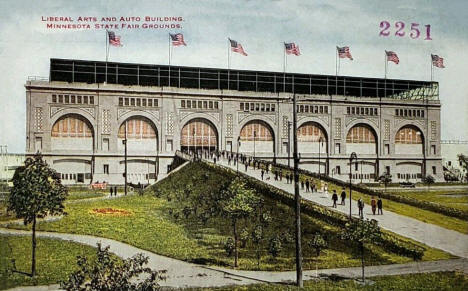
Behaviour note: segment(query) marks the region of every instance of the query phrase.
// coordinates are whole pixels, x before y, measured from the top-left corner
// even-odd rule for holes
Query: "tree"
[[[237,179],[233,180],[227,189],[230,198],[228,200],[223,207],[224,212],[232,219],[233,232],[234,238],[234,249],[235,259],[234,263],[235,267],[238,267],[238,248],[237,250],[238,241],[237,224],[239,219],[245,218],[249,216],[254,211],[259,199],[256,195],[254,190],[248,189],[245,184],[240,178],[235,178]]]
[[[464,176],[462,180],[464,179],[466,182],[468,179],[468,156],[467,156],[463,154],[459,154],[458,157],[459,162],[464,171]]]
[[[8,198],[8,209],[14,212],[17,218],[23,219],[25,225],[32,223],[32,253],[31,276],[35,276],[36,272],[36,227],[37,219],[46,217],[48,215],[61,215],[65,213],[63,203],[68,193],[67,188],[61,184],[61,182],[56,171],[49,167],[38,152],[33,158],[26,159],[24,165],[16,169],[13,178],[13,187]]]
[[[316,264],[316,277],[318,277],[318,258],[322,250],[327,247],[327,242],[322,236],[320,233],[316,233],[313,237],[311,241],[309,242],[309,246],[315,250],[316,256],[317,257]]]
[[[277,235],[270,239],[269,244],[268,252],[275,258],[277,257],[282,250],[283,248],[281,241],[281,238]]]
[[[430,175],[428,175],[424,177],[423,182],[423,183],[427,185],[428,188],[431,187],[429,186],[435,182],[435,181],[434,177]]]
[[[158,282],[165,279],[166,270],[154,271],[145,266],[148,262],[148,257],[142,254],[138,254],[121,262],[109,252],[109,246],[103,248],[98,242],[97,255],[95,261],[88,261],[87,257],[79,256],[77,259],[78,270],[68,276],[68,280],[64,281],[60,283],[61,288],[71,291],[100,290],[102,291],[121,290],[160,290]],[[147,277],[143,280],[142,278],[146,273]]]
[[[361,253],[362,277],[362,281],[365,282],[364,269],[364,245],[367,243],[374,242],[380,240],[381,233],[376,220],[371,220],[367,219],[365,220],[361,219],[357,219],[347,223],[342,235],[342,239],[349,240],[356,242],[360,245]]]
[[[392,179],[392,175],[386,172],[385,174],[379,177],[379,179],[383,184],[384,182],[385,190],[386,192],[387,188],[387,187],[390,182],[391,184]]]
[[[264,227],[260,224],[258,225],[256,225],[252,233],[252,240],[255,245],[256,245],[256,249],[257,265],[258,270],[260,270],[260,248],[259,248],[261,241],[262,243],[264,233],[263,228]]]

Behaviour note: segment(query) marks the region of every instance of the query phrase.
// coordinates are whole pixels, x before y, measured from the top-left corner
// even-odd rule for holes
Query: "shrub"
[[[234,240],[233,238],[229,238],[225,241],[224,246],[224,248],[226,253],[228,257],[232,256],[235,247],[234,244]]]
[[[241,248],[245,248],[249,237],[249,233],[247,228],[243,228],[239,234],[239,239],[241,243]]]
[[[277,236],[272,237],[269,242],[268,252],[275,258],[279,255],[282,250],[282,246],[281,239]]]

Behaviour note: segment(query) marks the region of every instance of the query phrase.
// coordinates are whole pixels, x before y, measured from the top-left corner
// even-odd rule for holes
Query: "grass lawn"
[[[382,199],[383,203],[384,211],[387,210],[419,220],[428,223],[434,224],[439,226],[466,234],[468,234],[468,221],[427,210],[406,204],[388,200],[386,199]],[[455,199],[459,199],[455,201],[465,203],[468,199],[468,195],[460,198],[451,197],[452,192],[443,191],[437,192],[422,192],[422,193],[414,191],[410,192],[402,192],[400,191],[394,195],[411,195],[411,197],[438,203],[444,204],[448,206],[455,207],[456,203],[446,204]],[[366,203],[370,203],[371,196],[359,192],[355,190],[353,190],[352,198],[357,201],[361,196]],[[330,182],[326,182],[329,186],[329,193],[336,189],[338,194],[341,193],[342,187],[339,186]],[[465,210],[467,205],[459,204],[457,208]],[[318,187],[319,179],[313,178],[314,181]],[[346,188],[347,198],[349,200],[349,188]],[[451,193],[451,194],[447,194],[443,197],[436,196],[439,194],[444,195],[444,193]],[[301,179],[303,179],[307,176],[301,174]],[[428,193],[427,198],[424,193]],[[467,191],[462,192],[467,194]]]
[[[68,215],[59,221],[41,222],[38,226],[39,230],[95,235],[115,239],[160,254],[196,263],[223,266],[232,266],[234,257],[227,256],[223,245],[232,235],[232,227],[231,220],[221,213],[216,212],[216,204],[213,200],[214,192],[219,193],[230,182],[224,173],[208,169],[199,164],[191,164],[146,191],[144,196],[135,195],[108,200],[85,201],[66,204]],[[315,218],[302,215],[303,229],[304,269],[314,269],[317,261],[320,268],[360,266],[359,249],[353,244],[340,238],[340,229]],[[271,199],[264,197],[264,205],[261,211],[270,214],[271,220],[264,228],[264,237],[259,248],[261,270],[291,270],[295,267],[294,256],[294,209]],[[373,265],[409,262],[413,259],[389,252],[376,245],[366,246],[366,262]],[[240,248],[240,269],[257,270],[257,246],[248,238],[245,245]],[[328,239],[329,248],[324,250],[319,258],[315,257],[313,250],[308,244],[315,232],[320,232]],[[445,259],[453,257],[441,251],[424,246],[426,250],[422,260]],[[281,238],[282,249],[277,257],[273,258],[267,251],[269,240],[273,237]],[[254,216],[239,222],[239,231],[250,235],[258,221]],[[94,213],[93,209],[109,209],[113,209],[114,214]],[[211,209],[213,214],[207,216],[206,209]],[[20,225],[11,225],[15,228],[25,228]],[[157,192],[159,197],[153,196],[153,191]]]
[[[33,278],[22,274],[16,273],[6,272],[7,269],[11,270],[12,266],[11,259],[15,260],[16,270],[30,273],[31,269],[31,236],[12,236],[0,235],[0,289],[6,289],[18,286],[43,285],[58,283],[61,280],[66,279],[69,274],[77,268],[76,261],[76,256],[83,255],[93,259],[97,256],[95,248],[76,243],[61,240],[45,238],[38,238],[37,243],[37,250],[36,254],[37,258],[36,266],[37,270],[37,276]]]
[[[407,204],[397,202],[382,198],[384,215],[386,210],[403,215],[428,223],[434,224],[442,227],[460,232],[468,235],[468,222],[458,218],[448,216],[438,213],[423,209],[418,208]],[[352,195],[353,200],[363,199],[365,203],[370,205],[371,196],[353,190]],[[329,191],[333,191],[335,188],[339,194],[342,188],[335,185],[329,184]],[[348,200],[349,198],[349,188],[346,189],[347,195]]]
[[[440,273],[418,274],[374,277],[370,279],[375,283],[372,285],[363,286],[353,280],[334,281],[330,280],[322,280],[318,281],[310,280],[304,282],[304,289],[300,290],[320,291],[337,290],[356,291],[360,290],[365,291],[395,290],[416,291],[441,291],[445,290],[456,291],[461,291],[468,290],[468,277],[462,273],[452,272],[438,272]],[[192,289],[193,290],[210,290],[223,291],[246,290],[258,291],[283,290],[299,290],[292,285],[266,284],[257,284],[259,285],[237,286],[216,288]]]
[[[394,195],[399,195],[414,198],[422,201],[426,201],[440,204],[445,206],[459,209],[468,212],[468,185],[466,190],[442,190],[438,189],[420,190],[407,191],[395,190],[388,190],[387,193]]]

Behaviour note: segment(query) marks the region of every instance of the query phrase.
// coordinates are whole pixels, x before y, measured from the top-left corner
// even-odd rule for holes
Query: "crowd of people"
[[[250,168],[256,169],[260,170],[262,180],[269,181],[272,177],[276,181],[283,181],[284,177],[287,184],[292,184],[294,181],[294,174],[290,171],[277,166],[274,166],[272,162],[259,160],[255,159],[251,156],[224,151],[205,151],[194,154],[194,159],[200,158],[201,155],[206,159],[211,159],[215,165],[221,158],[226,160],[229,166],[233,165],[239,167],[237,163],[242,164],[245,172]],[[324,193],[325,197],[329,197],[328,183],[322,181],[322,180],[301,176],[298,175],[298,183],[300,183],[301,190],[310,193],[318,192]],[[345,206],[347,194],[345,188],[341,189],[340,198],[338,195],[337,190],[333,190],[331,198],[332,200],[332,207],[337,209],[339,197],[341,201],[340,205]],[[371,207],[373,215],[379,215],[383,215],[383,203],[381,197],[376,200],[373,195],[371,198]],[[357,204],[359,211],[359,217],[363,218],[364,202],[362,198],[358,198]],[[318,186],[320,186],[320,191],[319,191]]]

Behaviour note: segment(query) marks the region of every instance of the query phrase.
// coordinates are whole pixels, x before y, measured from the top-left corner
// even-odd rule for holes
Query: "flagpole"
[[[227,85],[228,91],[230,87],[230,47],[231,47],[230,43],[230,39],[228,38],[227,56],[228,67],[227,78],[228,83]]]
[[[335,61],[335,70],[336,72],[335,77],[336,75],[335,82],[335,95],[338,95],[338,47],[336,48]]]
[[[283,72],[283,90],[285,93],[286,89],[286,74],[287,58],[286,51],[284,48],[284,56],[283,63],[284,61]]]
[[[108,30],[105,31],[106,37],[106,61],[105,66],[106,64],[105,73],[105,83],[107,83],[107,79],[108,63],[108,59],[109,47],[108,34]]]
[[[433,67],[432,54],[431,55],[431,82],[433,82]]]
[[[385,68],[385,73],[384,77],[386,80],[387,76],[387,69],[388,63],[386,50],[384,54]]]
[[[170,81],[171,77],[171,37],[169,33],[168,38],[168,87],[172,86],[171,85]]]

